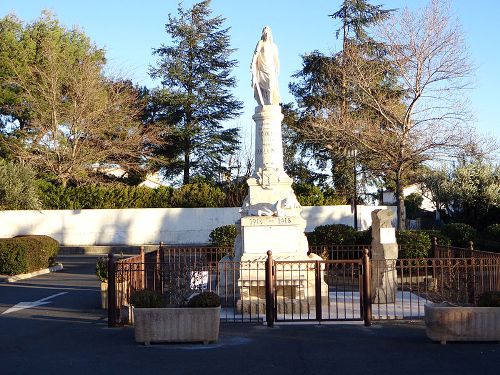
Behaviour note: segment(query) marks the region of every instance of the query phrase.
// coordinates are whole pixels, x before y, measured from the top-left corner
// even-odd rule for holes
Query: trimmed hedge
[[[51,237],[45,236],[21,236],[13,238],[0,239],[0,274],[13,275],[27,273],[46,268],[54,264],[54,260],[59,250],[59,243]]]

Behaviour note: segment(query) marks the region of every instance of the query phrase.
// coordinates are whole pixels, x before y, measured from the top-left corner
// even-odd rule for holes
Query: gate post
[[[369,253],[368,249],[364,249],[363,252],[362,264],[363,266],[363,299],[362,297],[363,305],[363,317],[365,326],[371,326],[372,310],[371,285],[371,274]]]
[[[107,295],[108,313],[108,327],[116,327],[116,288],[115,265],[115,261],[113,253],[108,253],[108,291]]]
[[[321,274],[321,265],[320,261],[316,261],[315,268],[315,294],[316,316],[316,320],[321,321],[322,319],[322,308],[321,287],[321,281],[322,283]]]
[[[274,304],[275,300],[274,279],[274,262],[272,256],[272,251],[268,249],[267,253],[267,257],[265,265],[265,281],[266,303],[266,322],[268,327],[274,327]]]

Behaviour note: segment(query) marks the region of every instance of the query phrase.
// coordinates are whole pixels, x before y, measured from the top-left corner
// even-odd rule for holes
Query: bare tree
[[[462,32],[457,21],[453,20],[448,7],[436,0],[432,0],[426,8],[415,13],[405,10],[378,24],[377,39],[383,46],[383,55],[374,58],[353,44],[345,50],[344,76],[347,80],[348,94],[351,98],[351,111],[342,116],[338,111],[326,111],[320,120],[316,120],[310,124],[312,134],[318,135],[325,141],[343,136],[347,143],[357,144],[367,159],[371,170],[395,182],[398,218],[398,228],[404,228],[403,179],[422,162],[455,154],[456,150],[468,144],[473,134],[472,129],[467,125],[472,116],[464,99],[466,91],[471,88],[471,78],[474,68],[470,61]]]

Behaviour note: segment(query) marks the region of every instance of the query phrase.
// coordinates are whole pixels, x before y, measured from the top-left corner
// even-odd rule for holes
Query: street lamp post
[[[357,178],[356,159],[358,150],[355,148],[351,148],[353,149],[349,149],[348,153],[349,157],[353,158],[353,173],[354,177],[353,190],[353,200],[352,204],[353,208],[353,214],[354,228],[357,232],[358,228],[358,222],[357,217],[358,219],[357,210]]]

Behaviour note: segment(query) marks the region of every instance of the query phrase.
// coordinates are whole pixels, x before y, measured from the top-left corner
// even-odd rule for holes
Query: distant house
[[[92,168],[96,171],[109,176],[113,176],[119,178],[125,178],[128,176],[128,172],[123,169],[118,165],[93,165]],[[168,186],[162,182],[158,172],[148,173],[145,178],[145,180],[141,182],[138,186],[145,186],[151,188],[157,188],[161,186]]]
[[[416,193],[422,196],[423,200],[420,207],[424,212],[421,213],[421,217],[414,219],[405,219],[405,225],[407,229],[430,229],[440,225],[440,215],[438,210],[436,210],[435,206],[431,199],[429,198],[430,192],[423,193],[419,184],[413,184],[403,188],[403,196],[406,197],[412,193]],[[396,198],[394,192],[389,190],[387,190],[382,192],[382,201],[381,205],[396,205]]]
[[[421,188],[419,184],[413,184],[403,188],[403,196],[406,197],[413,193],[417,193],[423,197],[423,201],[420,208],[426,211],[435,211],[435,206],[431,199],[428,197],[430,193],[426,192],[426,194],[423,193]],[[396,198],[394,192],[389,190],[387,190],[382,192],[382,205],[396,205]]]

